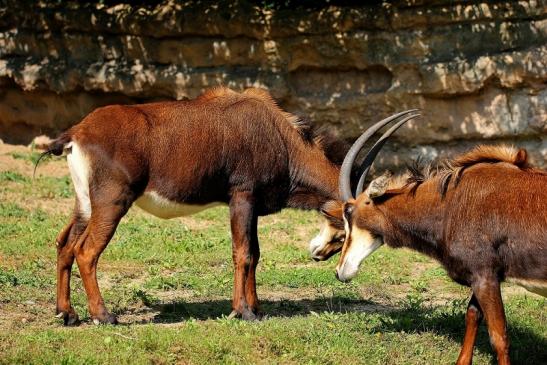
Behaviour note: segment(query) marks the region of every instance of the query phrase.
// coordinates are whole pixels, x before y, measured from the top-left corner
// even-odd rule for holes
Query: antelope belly
[[[535,280],[516,278],[511,278],[507,281],[516,284],[523,287],[529,291],[538,294],[542,296],[547,297],[547,280]]]
[[[183,204],[169,200],[161,196],[153,191],[146,192],[135,201],[135,205],[149,213],[160,218],[166,219],[191,215],[201,211],[222,204],[217,202],[202,205],[192,204]]]

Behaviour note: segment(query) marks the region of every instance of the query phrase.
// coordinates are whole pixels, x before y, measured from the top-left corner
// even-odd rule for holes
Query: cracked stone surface
[[[284,109],[309,117],[316,123],[332,127],[344,138],[353,139],[367,126],[393,112],[416,107],[423,109],[424,118],[401,129],[377,163],[378,168],[400,166],[422,153],[431,158],[449,155],[479,143],[508,143],[528,148],[533,162],[547,167],[547,8],[542,2],[487,1],[399,1],[362,6],[317,4],[306,8],[264,8],[259,1],[228,2],[216,5],[192,1],[181,3],[177,1],[123,3],[105,1],[100,3],[50,0],[34,1],[0,0],[0,139],[13,143],[28,143],[39,134],[53,135],[75,123],[95,108],[107,104],[193,98],[210,86],[222,84],[239,90],[251,86],[268,88]]]

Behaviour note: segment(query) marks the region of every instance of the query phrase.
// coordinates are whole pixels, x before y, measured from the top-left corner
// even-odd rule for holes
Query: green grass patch
[[[0,182],[11,182],[22,183],[26,183],[30,180],[28,178],[16,172],[10,171],[4,171],[0,172]]]
[[[464,330],[464,317],[469,291],[450,281],[441,267],[427,257],[408,250],[395,250],[382,247],[363,263],[359,276],[349,284],[340,283],[334,278],[335,257],[329,261],[316,263],[310,260],[307,245],[320,226],[317,213],[286,210],[274,216],[260,219],[261,259],[256,274],[261,307],[268,318],[259,322],[248,323],[225,318],[230,313],[233,273],[228,207],[217,207],[183,220],[161,220],[134,209],[123,219],[99,263],[98,277],[106,304],[121,319],[122,326],[90,326],[85,293],[75,264],[72,279],[72,303],[85,324],[77,328],[64,328],[53,316],[56,286],[55,271],[56,256],[55,237],[68,220],[73,190],[68,176],[28,178],[17,172],[5,171],[0,174],[0,215],[0,364],[88,364],[118,363],[123,364],[175,363],[252,364],[402,364],[453,363],[457,359]],[[547,300],[531,294],[510,294],[505,300],[513,363],[544,363],[547,358]],[[495,362],[484,324],[479,331],[474,360],[477,365]],[[29,208],[29,202],[46,202],[48,207],[61,207],[48,210]],[[36,155],[15,155],[32,163]]]

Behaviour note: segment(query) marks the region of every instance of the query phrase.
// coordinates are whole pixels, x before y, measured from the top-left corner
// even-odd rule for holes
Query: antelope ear
[[[389,183],[392,176],[391,172],[387,171],[382,175],[374,180],[370,183],[364,193],[370,198],[376,198],[382,196],[388,189]]]
[[[339,201],[331,200],[333,201],[327,201],[320,209],[320,211],[325,218],[330,222],[333,227],[340,229],[344,229],[343,222],[343,203]]]

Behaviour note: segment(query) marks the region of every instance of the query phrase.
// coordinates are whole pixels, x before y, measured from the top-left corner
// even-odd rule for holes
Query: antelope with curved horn
[[[346,202],[343,207],[346,237],[336,272],[338,280],[347,281],[355,276],[362,261],[384,243],[392,247],[407,247],[425,254],[439,261],[453,280],[472,289],[466,315],[466,328],[462,347],[457,364],[468,364],[472,362],[473,348],[478,327],[483,317],[486,319],[490,340],[500,364],[510,364],[506,322],[500,288],[501,281],[511,280],[537,293],[547,297],[547,172],[532,167],[527,163],[527,150],[502,147],[480,146],[475,149],[457,157],[436,170],[412,168],[408,175],[396,178],[383,176],[369,184],[365,192],[352,197],[348,176],[355,154],[348,154],[343,164],[340,180],[341,193]],[[360,150],[364,142],[352,147],[351,151]]]
[[[321,260],[325,260],[341,250],[342,245],[345,238],[341,240],[330,240],[325,238],[339,235],[339,231],[344,229],[342,203],[352,197],[351,186],[351,182],[352,168],[355,160],[365,144],[374,134],[387,125],[396,121],[394,125],[383,134],[367,153],[358,171],[362,171],[356,187],[356,196],[362,192],[365,179],[376,156],[389,137],[402,126],[409,121],[419,116],[418,109],[411,109],[391,116],[380,121],[368,128],[354,143],[347,153],[341,167],[339,180],[340,192],[343,201],[337,200],[331,200],[326,202],[321,208],[321,212],[326,219],[320,234],[310,243],[310,249],[313,259],[317,261]]]
[[[260,254],[257,233],[258,217],[276,212],[284,207],[319,209],[330,201],[339,201],[338,178],[340,169],[338,160],[333,155],[341,144],[322,135],[314,135],[310,127],[295,116],[280,109],[265,90],[249,89],[239,93],[223,87],[207,91],[195,100],[124,106],[116,105],[97,109],[50,144],[47,154],[61,155],[65,151],[76,194],[75,208],[70,221],[57,237],[57,313],[67,326],[80,322],[70,302],[70,280],[73,261],[77,262],[87,296],[90,316],[97,323],[117,323],[116,317],[107,311],[100,292],[96,276],[99,257],[110,241],[121,219],[133,204],[158,217],[169,218],[191,214],[217,204],[229,204],[234,268],[234,285],[231,316],[238,316],[244,319],[256,319],[258,312],[255,273]],[[328,246],[333,254],[341,249],[340,239],[344,237],[341,210],[336,219],[338,226],[331,226],[312,241],[312,248]],[[409,113],[400,113],[381,122],[387,123]]]

